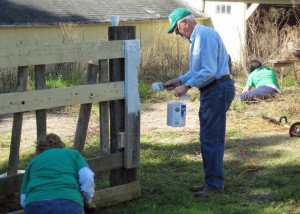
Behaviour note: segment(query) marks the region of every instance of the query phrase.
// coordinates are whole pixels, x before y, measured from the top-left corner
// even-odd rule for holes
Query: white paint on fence
[[[7,172],[6,172],[2,174],[0,174],[0,178],[8,177],[7,176]],[[17,174],[24,174],[25,172],[25,170],[17,170]]]
[[[140,110],[140,100],[138,84],[138,66],[140,62],[140,44],[139,40],[126,40],[125,43],[125,91],[124,89],[126,99],[127,101],[127,111],[128,113],[139,114]]]

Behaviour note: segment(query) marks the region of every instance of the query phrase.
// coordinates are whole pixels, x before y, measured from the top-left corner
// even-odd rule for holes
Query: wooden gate
[[[0,47],[0,68],[7,68],[18,67],[18,75],[17,92],[0,94],[0,114],[13,113],[13,124],[9,159],[8,164],[8,176],[0,179],[0,195],[9,195],[20,192],[21,183],[23,174],[17,174],[19,159],[19,152],[23,117],[23,113],[29,111],[35,111],[37,123],[37,137],[47,132],[47,109],[63,106],[81,104],[73,148],[83,152],[92,104],[99,103],[100,119],[100,154],[96,157],[87,160],[90,167],[94,172],[110,171],[110,188],[95,191],[94,202],[98,207],[109,206],[121,202],[141,197],[140,186],[136,175],[140,159],[139,155],[140,137],[140,101],[138,89],[138,65],[140,61],[140,43],[135,38],[135,27],[109,27],[109,41],[65,44],[11,47]],[[91,60],[98,63],[88,65],[85,85],[74,86],[62,88],[45,89],[45,65],[68,62],[87,62]],[[35,90],[27,91],[27,83],[29,66],[35,66]],[[100,83],[95,83],[98,75]]]

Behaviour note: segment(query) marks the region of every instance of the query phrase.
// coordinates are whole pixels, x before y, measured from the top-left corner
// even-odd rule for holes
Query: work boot
[[[206,185],[203,190],[196,192],[194,194],[195,197],[207,197],[214,194],[222,193],[224,190],[224,188],[216,189],[213,188]]]
[[[206,186],[207,185],[195,184],[197,185],[193,185],[190,189],[190,191],[194,192],[198,192],[204,190],[204,189]]]

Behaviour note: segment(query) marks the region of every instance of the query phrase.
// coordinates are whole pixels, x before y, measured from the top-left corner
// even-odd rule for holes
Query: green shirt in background
[[[249,75],[247,81],[247,86],[249,86],[257,88],[261,86],[274,86],[278,89],[280,89],[277,79],[273,70],[269,68],[265,67],[261,67],[257,69],[256,69],[252,72]]]
[[[23,177],[23,181],[21,190],[21,194],[26,194],[25,204],[28,205],[29,203],[46,199],[67,199],[75,201],[83,206],[83,202],[79,187],[78,180],[78,171],[84,167],[88,167],[87,163],[80,153],[78,151],[69,149],[61,148],[53,148],[45,151],[33,158],[27,166]]]

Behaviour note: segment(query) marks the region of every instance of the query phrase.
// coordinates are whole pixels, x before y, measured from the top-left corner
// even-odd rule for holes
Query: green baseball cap
[[[169,34],[174,32],[175,27],[177,22],[178,21],[183,18],[187,16],[192,14],[188,9],[184,8],[176,8],[169,16],[170,26],[168,30],[168,32]]]

